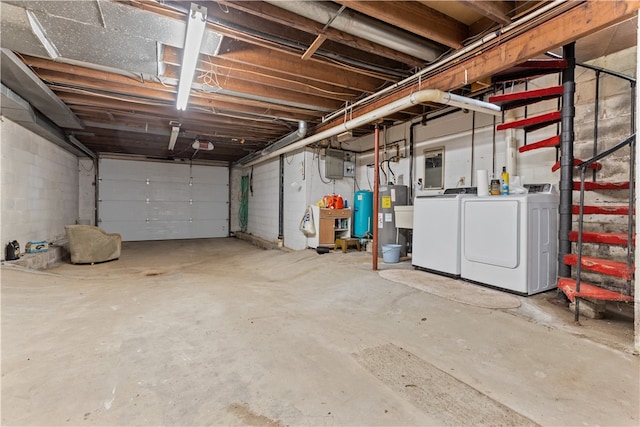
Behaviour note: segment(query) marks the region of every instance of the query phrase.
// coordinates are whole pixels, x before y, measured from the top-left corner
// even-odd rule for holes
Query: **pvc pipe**
[[[517,152],[518,146],[517,147],[516,129],[507,129],[505,136],[505,162],[504,164],[510,176],[513,176],[517,175]],[[512,121],[516,119],[515,114],[513,110],[508,110],[505,115],[505,122]]]
[[[242,166],[248,167],[288,152],[304,147],[308,145],[353,129],[402,110],[410,106],[430,102],[455,106],[462,108],[494,115],[501,115],[501,111],[500,107],[494,104],[440,91],[435,89],[428,89],[419,91],[395,101],[341,124],[298,141],[287,146],[270,152],[262,150],[261,155]]]

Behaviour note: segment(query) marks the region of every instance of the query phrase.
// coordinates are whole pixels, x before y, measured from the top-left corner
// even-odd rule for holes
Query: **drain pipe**
[[[370,123],[414,105],[430,102],[452,106],[493,115],[502,115],[501,108],[494,104],[434,89],[426,89],[414,93],[348,121],[278,149],[268,152],[263,150],[257,155],[243,163],[237,162],[245,167],[249,167],[285,153],[299,149],[308,145]]]
[[[410,182],[409,193],[410,204],[413,205],[413,200],[415,193],[414,163],[415,137],[415,132],[414,128],[417,126],[426,124],[426,113],[420,122],[412,122],[410,126],[409,137],[409,178]]]
[[[506,147],[505,154],[505,162],[503,166],[506,166],[507,171],[511,177],[517,175],[517,146],[516,129],[509,129],[506,131],[505,140]],[[505,122],[512,121],[516,119],[515,112],[512,110],[510,110],[505,113]],[[498,170],[502,170],[499,167]]]
[[[575,84],[575,42],[563,47],[563,56],[568,64],[562,74],[563,90],[561,121],[561,155],[560,201],[559,212],[558,273],[559,277],[571,277],[571,266],[564,264],[564,257],[571,252],[571,243],[569,239],[569,234],[572,228],[572,212],[573,178],[574,171],[573,162],[574,124],[575,108],[574,104]],[[576,314],[578,309],[576,299]]]

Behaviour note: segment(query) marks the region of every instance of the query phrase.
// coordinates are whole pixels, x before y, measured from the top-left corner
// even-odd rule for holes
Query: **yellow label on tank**
[[[389,196],[382,196],[382,201],[381,205],[383,209],[390,208],[391,208],[391,197]]]

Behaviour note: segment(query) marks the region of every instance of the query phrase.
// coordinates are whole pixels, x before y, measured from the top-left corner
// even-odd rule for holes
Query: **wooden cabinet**
[[[320,208],[316,206],[312,206],[316,231],[316,235],[308,239],[308,246],[314,248],[320,246],[329,247],[333,247],[336,239],[350,237],[351,233],[351,209],[330,209]]]

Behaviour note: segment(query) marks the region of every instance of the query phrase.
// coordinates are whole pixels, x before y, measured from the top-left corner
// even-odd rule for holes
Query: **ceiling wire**
[[[255,75],[285,82],[298,84],[310,89],[327,94],[332,95],[338,96],[351,97],[355,95],[353,93],[339,92],[327,90],[311,84],[288,79],[286,78],[270,75],[268,74],[250,70],[242,70],[243,73]],[[228,71],[227,77],[231,75],[231,71],[233,71],[233,67],[227,67],[217,64],[216,63],[216,67],[225,69],[225,67]]]

